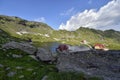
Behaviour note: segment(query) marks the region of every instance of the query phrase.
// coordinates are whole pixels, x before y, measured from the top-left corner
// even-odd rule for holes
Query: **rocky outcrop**
[[[53,61],[54,59],[54,57],[53,57],[51,52],[43,48],[37,48],[33,46],[28,43],[23,42],[19,43],[20,42],[16,42],[12,41],[14,42],[10,42],[3,45],[2,48],[9,49],[19,49],[31,55],[34,55],[31,57],[34,57],[32,58],[36,60],[47,61]],[[19,56],[13,55],[17,57]]]
[[[89,50],[89,48],[83,48],[82,51],[76,52],[78,51],[74,52],[66,53],[68,54],[60,53],[56,55],[58,56],[54,57],[52,53],[52,52],[47,49],[43,48],[36,48],[33,46],[27,43],[11,42],[5,44],[1,47],[8,49],[16,49],[16,48],[26,52],[34,59],[38,60],[37,61],[41,60],[42,61],[48,62],[55,61],[57,62],[56,65],[57,69],[60,71],[68,71],[79,72],[83,72],[88,75],[94,76],[98,76],[102,77],[106,80],[120,80],[120,51],[112,51],[108,50],[110,51],[94,50]],[[13,56],[18,58],[23,56],[17,55],[13,55]],[[4,66],[1,63],[0,67]],[[89,51],[84,51],[84,49],[87,50]],[[57,58],[57,61],[56,60]],[[9,77],[9,74],[8,75]]]
[[[2,46],[2,48],[11,49],[19,49],[23,51],[28,53],[29,54],[34,54],[36,50],[36,48],[28,43],[22,42],[18,43],[20,42],[16,42],[12,41],[12,42],[7,43]]]
[[[59,71],[67,71],[80,72],[84,72],[86,74],[93,76],[98,76],[102,77],[106,80],[120,80],[120,51],[83,51],[81,52],[76,52],[68,55],[62,54],[59,55],[58,60],[56,67],[57,67]]]

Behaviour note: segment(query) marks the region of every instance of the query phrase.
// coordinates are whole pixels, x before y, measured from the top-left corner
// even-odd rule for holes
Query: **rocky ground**
[[[53,54],[49,51],[43,48],[37,48],[27,43],[19,42],[20,43],[16,42],[10,42],[8,43],[7,43],[3,45],[2,46],[3,49],[14,49],[16,48],[26,52],[33,58],[36,60],[39,60],[52,63],[55,62],[56,67],[60,72],[64,71],[69,72],[69,71],[76,72],[84,72],[86,75],[91,76],[97,76],[102,77],[106,80],[120,80],[120,53],[119,49],[118,51],[111,50],[107,51],[95,50],[83,51],[75,52],[64,54],[64,53],[56,55],[58,56],[53,56]],[[15,57],[19,57],[21,56],[15,55],[13,56]],[[2,66],[1,64],[0,66]],[[13,72],[12,74],[14,74]]]
[[[89,75],[100,76],[104,78],[106,80],[120,80],[120,51],[103,51],[97,50],[99,51],[95,50],[97,51],[89,51],[77,52],[70,54],[66,55],[62,54],[59,55],[57,65],[56,65],[60,72],[61,71],[70,71],[79,72],[81,71]]]

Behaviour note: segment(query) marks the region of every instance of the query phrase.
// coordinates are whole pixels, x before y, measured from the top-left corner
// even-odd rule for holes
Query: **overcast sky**
[[[120,0],[1,0],[0,3],[0,14],[2,15],[15,16],[32,21],[35,21],[42,22],[46,23],[54,29],[63,29],[71,31],[75,30],[82,26],[83,27],[87,27],[104,30],[107,29],[112,29],[119,30],[120,32]]]

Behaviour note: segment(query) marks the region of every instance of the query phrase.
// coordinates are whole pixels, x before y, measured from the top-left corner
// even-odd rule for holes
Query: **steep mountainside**
[[[53,29],[51,27],[44,23],[38,22],[29,21],[22,19],[21,18],[12,16],[13,17],[5,16],[1,15],[0,18],[0,28],[4,30],[5,31],[6,31],[12,35],[15,35],[15,33],[19,34],[22,33],[20,34],[29,33],[34,33],[38,32],[43,33],[50,33]]]
[[[41,22],[37,22],[29,21],[16,17],[5,16],[1,15],[0,18],[0,29],[1,29],[8,33],[12,36],[23,39],[26,39],[31,38],[33,42],[37,43],[44,42],[60,42],[69,44],[74,45],[80,45],[82,40],[87,40],[91,46],[92,45],[93,45],[97,43],[102,43],[106,44],[109,48],[114,49],[120,49],[120,32],[118,31],[112,30],[108,30],[104,31],[98,30],[93,29],[85,28],[82,27],[75,31],[58,30],[57,32],[57,30],[53,30],[51,27],[46,24]]]

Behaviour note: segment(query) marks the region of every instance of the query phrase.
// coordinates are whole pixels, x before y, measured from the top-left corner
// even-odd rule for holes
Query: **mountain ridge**
[[[118,49],[120,42],[120,31],[116,31],[112,29],[110,30],[100,31],[102,30],[97,30],[89,28],[80,27],[78,30],[74,31],[59,30],[55,30],[53,29],[48,25],[44,23],[40,22],[29,21],[18,17],[12,16],[13,17],[8,16],[0,15],[0,29],[1,29],[8,33],[12,36],[23,39],[27,39],[30,38],[35,42],[58,42],[74,45],[80,45],[80,41],[85,40],[86,40],[91,44],[89,45],[94,45],[96,43],[102,43],[107,44],[109,48],[115,49],[117,47]]]

